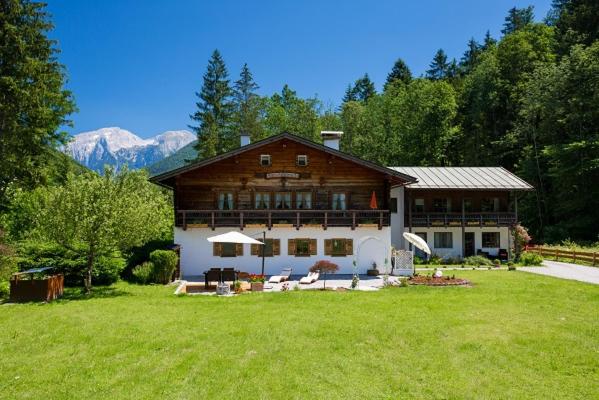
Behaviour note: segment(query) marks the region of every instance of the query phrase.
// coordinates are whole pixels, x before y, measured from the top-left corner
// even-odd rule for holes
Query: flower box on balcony
[[[187,224],[187,227],[190,228],[205,228],[209,226],[207,223],[199,223],[197,224]]]
[[[302,224],[303,227],[311,227],[315,228],[322,227],[322,224],[318,223],[309,223],[305,224]]]
[[[251,228],[263,228],[267,226],[266,224],[260,223],[249,223],[244,225],[246,226],[244,227]]]
[[[274,223],[273,226],[276,227],[293,227],[294,225],[290,223]]]
[[[362,227],[370,228],[374,227],[378,227],[378,224],[376,223],[361,223],[357,226]]]

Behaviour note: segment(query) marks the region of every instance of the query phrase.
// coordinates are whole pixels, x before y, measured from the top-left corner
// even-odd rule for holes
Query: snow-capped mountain
[[[75,160],[93,170],[102,171],[105,164],[114,166],[118,169],[126,165],[131,169],[141,168],[161,160],[177,151],[194,140],[196,136],[187,130],[173,131],[168,131],[149,139],[142,139],[131,132],[117,127],[108,127],[75,135],[72,140],[65,148],[65,153],[71,155]]]

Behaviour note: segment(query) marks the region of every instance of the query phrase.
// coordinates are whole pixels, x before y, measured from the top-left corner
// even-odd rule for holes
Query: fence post
[[[573,250],[573,261],[576,262],[576,250]]]
[[[596,266],[596,254],[598,253],[594,252],[593,253],[593,258],[592,265],[595,266]]]
[[[559,249],[556,249],[555,252],[555,260],[558,261],[559,257]]]

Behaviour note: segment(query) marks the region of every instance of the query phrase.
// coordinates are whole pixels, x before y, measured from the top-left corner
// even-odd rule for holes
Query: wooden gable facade
[[[188,225],[192,219],[197,225],[218,226],[244,226],[249,223],[258,223],[270,226],[277,221],[283,221],[298,228],[304,224],[355,226],[365,220],[382,225],[388,225],[388,218],[390,191],[392,186],[404,185],[412,181],[411,177],[289,134],[281,134],[216,157],[152,178],[153,181],[173,189],[177,225]],[[373,210],[371,202],[373,194],[376,198],[377,207]]]

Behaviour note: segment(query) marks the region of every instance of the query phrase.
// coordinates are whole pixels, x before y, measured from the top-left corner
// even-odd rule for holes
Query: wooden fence
[[[542,247],[543,246],[527,246],[525,251],[527,251],[539,254],[545,258],[554,258],[557,262],[560,258],[572,260],[573,262],[580,261],[586,262],[592,264],[593,266],[597,266],[597,258],[598,260],[597,252],[584,251],[570,250],[572,251],[562,249]]]

